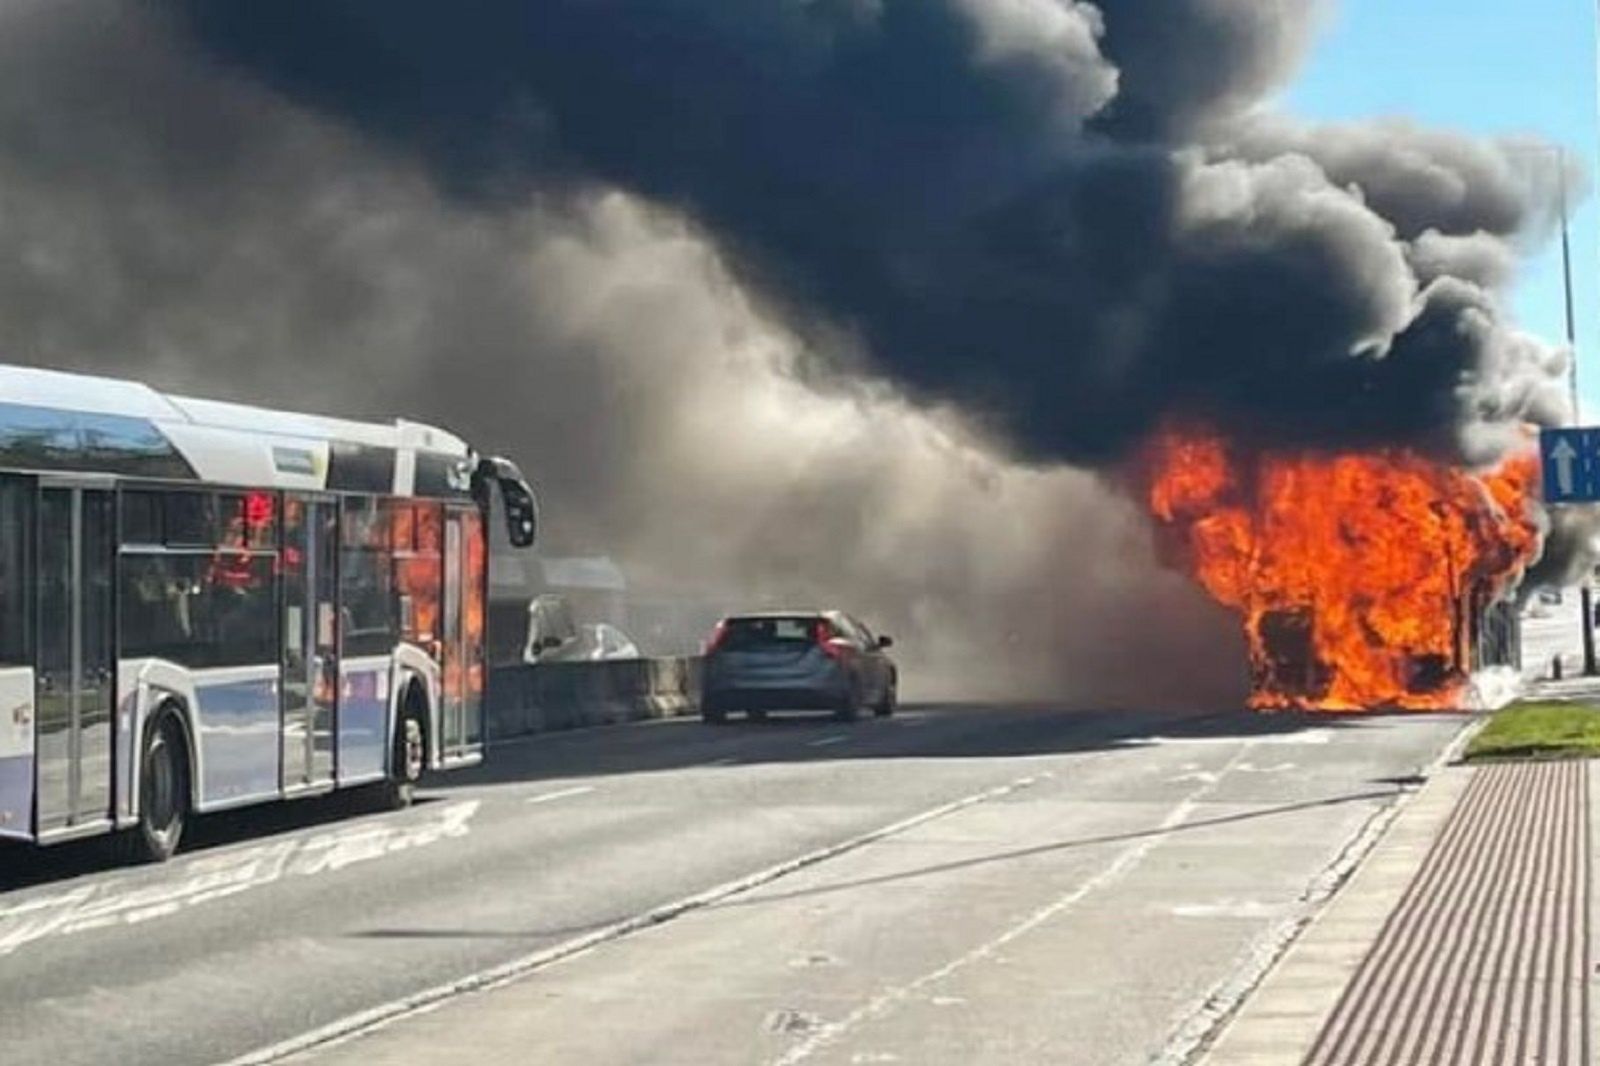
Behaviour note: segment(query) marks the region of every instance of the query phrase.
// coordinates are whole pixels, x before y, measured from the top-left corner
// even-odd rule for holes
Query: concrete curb
[[[1594,938],[1600,933],[1600,885],[1595,877],[1594,863],[1596,855],[1600,855],[1600,760],[1591,760],[1588,766],[1589,829],[1590,833],[1588,859],[1584,871],[1589,899],[1589,933],[1590,941],[1585,950],[1585,966],[1588,978],[1589,1030],[1592,1038],[1600,1038],[1600,967],[1596,963]]]

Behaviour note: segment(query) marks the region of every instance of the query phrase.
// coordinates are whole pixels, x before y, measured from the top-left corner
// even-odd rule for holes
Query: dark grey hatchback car
[[[723,723],[730,713],[742,712],[754,720],[778,710],[827,710],[840,720],[854,720],[864,707],[883,717],[893,713],[898,699],[898,667],[885,652],[893,643],[890,638],[877,636],[853,617],[838,611],[737,614],[718,623],[705,649],[702,691],[702,717],[706,722]]]

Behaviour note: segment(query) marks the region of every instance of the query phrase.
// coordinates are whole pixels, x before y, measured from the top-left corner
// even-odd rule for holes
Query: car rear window
[[[798,617],[744,618],[729,619],[726,624],[726,634],[722,646],[726,650],[751,650],[814,643],[817,618]]]

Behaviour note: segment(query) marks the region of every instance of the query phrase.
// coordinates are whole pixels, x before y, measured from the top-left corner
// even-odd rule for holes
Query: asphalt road
[[[316,801],[205,821],[194,849],[163,868],[106,868],[102,849],[0,850],[0,1063],[179,1065],[222,1062],[420,991],[549,948],[663,904],[967,798],[969,805],[648,931],[620,939],[534,975],[545,1008],[517,1013],[542,1062],[1018,1062],[1052,1048],[1049,1062],[1146,1062],[1202,1027],[1207,997],[1226,992],[1299,917],[1340,855],[1463,725],[1459,718],[1393,718],[1347,721],[994,707],[911,708],[889,721],[780,720],[715,728],[680,720],[535,739],[498,748],[484,767],[438,780],[411,811],[364,816],[350,800]],[[351,1061],[443,1061],[449,1030],[433,1030],[440,1051],[348,1044]]]

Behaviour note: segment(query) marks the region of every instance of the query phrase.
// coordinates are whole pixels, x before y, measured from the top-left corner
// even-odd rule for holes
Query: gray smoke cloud
[[[902,638],[915,675],[969,689],[1112,702],[1234,702],[1243,683],[1239,642],[1223,612],[1157,565],[1139,509],[1085,469],[1112,470],[1165,417],[1202,416],[1271,445],[1411,444],[1463,463],[1491,462],[1531,422],[1561,418],[1561,353],[1513,328],[1500,297],[1521,247],[1551,219],[1555,156],[1395,125],[1309,128],[1261,109],[1310,44],[1319,5],[1293,0],[628,0],[481,2],[456,10],[344,0],[261,5],[12,0],[0,21],[0,342],[9,360],[115,371],[190,391],[358,415],[424,417],[519,458],[542,488],[555,551],[611,551],[641,583],[703,594],[850,604]]]
[[[1245,115],[1294,72],[1312,42],[1313,32],[1331,5],[1320,0],[1205,0],[1199,2],[1160,0],[1116,0],[1099,4],[1109,27],[1101,48],[1122,74],[1119,94],[1096,119],[1096,127],[1123,140],[1193,141],[1221,123]]]
[[[1334,185],[1353,190],[1406,241],[1414,241],[1431,232],[1458,237],[1482,236],[1505,239],[1547,235],[1558,219],[1562,181],[1570,185],[1574,199],[1583,193],[1586,181],[1573,160],[1565,162],[1553,146],[1527,138],[1478,139],[1445,130],[1430,129],[1399,118],[1356,124],[1308,124],[1280,115],[1245,116],[1231,125],[1218,140],[1231,154],[1261,162],[1293,153],[1313,160]]]
[[[209,57],[170,19],[134,4],[37,1],[0,8],[0,337],[4,360],[137,377],[174,390],[353,416],[421,418],[450,426],[484,448],[516,455],[542,491],[550,552],[612,553],[639,588],[726,601],[845,603],[896,636],[913,689],[968,695],[1043,695],[1105,705],[1237,703],[1242,655],[1230,621],[1182,578],[1159,569],[1139,510],[1087,472],[1022,468],[998,456],[952,411],[922,409],[881,384],[817,373],[818,353],[734,267],[718,242],[684,214],[604,183],[550,185],[489,208],[441,186],[426,163],[287,98]],[[1148,670],[1151,646],[1172,669]]]

